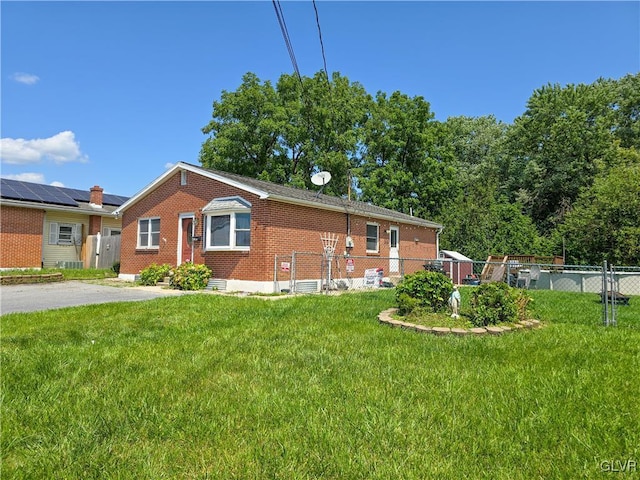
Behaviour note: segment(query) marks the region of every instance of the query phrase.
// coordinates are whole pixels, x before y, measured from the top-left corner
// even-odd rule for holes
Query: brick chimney
[[[96,185],[97,186],[93,186],[90,190],[90,203],[101,207],[103,202],[103,188],[100,187]]]

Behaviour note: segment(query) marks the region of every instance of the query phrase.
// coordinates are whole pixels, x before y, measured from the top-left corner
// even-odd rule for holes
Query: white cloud
[[[8,179],[36,183],[45,184],[45,178],[43,174],[37,173],[19,173],[21,174],[5,175],[3,173],[2,177]]]
[[[0,159],[2,163],[13,164],[28,164],[41,163],[46,160],[51,160],[57,164],[72,162],[85,162],[89,160],[86,155],[82,154],[78,142],[76,142],[74,133],[70,131],[65,131],[48,138],[28,140],[22,139],[4,138],[0,139]]]
[[[166,162],[164,166],[166,170],[168,170],[172,168],[175,164],[170,162],[167,163]]]
[[[12,73],[11,78],[16,82],[28,85],[32,85],[37,83],[41,79],[37,75],[21,72],[17,72],[13,74]]]

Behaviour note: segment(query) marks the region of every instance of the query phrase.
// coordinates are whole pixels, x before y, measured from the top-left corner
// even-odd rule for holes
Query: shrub
[[[120,265],[121,265],[120,261],[116,261],[118,262],[114,262],[111,268],[114,273],[118,274],[120,273]]]
[[[453,284],[450,278],[443,274],[438,272],[428,271],[420,271],[413,274],[406,275],[402,282],[396,287],[396,301],[400,315],[407,315],[416,308],[423,308],[436,312],[444,311],[447,307],[447,302],[450,295],[453,290]]]
[[[493,282],[491,283],[482,284],[474,290],[471,299],[471,321],[476,326],[484,326],[493,325],[501,323],[508,323],[526,319],[527,311],[527,306],[531,299],[527,294],[520,290],[512,288],[505,283],[501,282]]]
[[[200,264],[194,264],[190,262],[185,262],[174,269],[170,282],[171,286],[175,289],[184,290],[200,290],[205,288],[212,273],[210,269],[206,265]]]
[[[167,276],[168,276],[171,270],[171,266],[167,264],[159,265],[154,263],[143,269],[140,273],[140,284],[145,285],[155,286],[158,282],[162,280]]]

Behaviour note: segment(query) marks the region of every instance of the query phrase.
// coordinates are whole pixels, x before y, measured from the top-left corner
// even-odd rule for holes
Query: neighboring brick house
[[[0,189],[0,268],[34,268],[68,266],[78,267],[85,266],[84,257],[87,236],[96,234],[109,235],[121,233],[121,221],[113,215],[113,211],[127,200],[127,197],[105,194],[100,186],[95,186],[86,191],[1,178]]]
[[[289,255],[293,252],[323,252],[320,235],[328,231],[341,237],[337,252],[347,251],[354,256],[389,257],[438,258],[438,236],[442,228],[439,224],[372,205],[285,186],[179,162],[117,209],[115,213],[122,217],[122,235],[120,277],[133,282],[141,270],[152,264],[178,265],[186,261],[206,265],[213,270],[213,278],[227,280],[227,289],[260,292],[271,292],[285,285],[274,285],[274,260],[276,256]]]

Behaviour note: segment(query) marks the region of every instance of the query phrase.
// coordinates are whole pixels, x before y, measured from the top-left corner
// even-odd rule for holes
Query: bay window
[[[205,248],[208,250],[249,250],[250,246],[251,229],[250,212],[250,203],[239,197],[226,198],[216,199],[209,203],[202,211],[206,216],[206,235]]]

